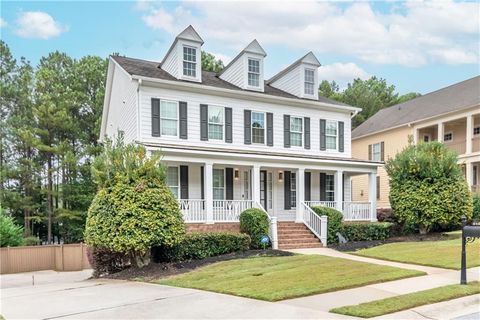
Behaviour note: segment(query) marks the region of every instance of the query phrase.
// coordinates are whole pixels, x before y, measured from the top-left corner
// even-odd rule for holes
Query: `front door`
[[[273,211],[273,173],[269,171],[264,170],[260,170],[260,200],[261,204],[266,211],[270,213]]]

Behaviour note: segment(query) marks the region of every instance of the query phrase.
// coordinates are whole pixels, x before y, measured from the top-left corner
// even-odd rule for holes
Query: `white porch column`
[[[341,212],[343,213],[343,172],[342,170],[338,170],[335,174],[335,191],[334,195],[336,204],[335,205],[336,209]]]
[[[260,204],[260,166],[255,164],[252,168],[252,182],[251,180],[252,188],[252,200],[257,203]]]
[[[473,167],[472,162],[467,162],[466,161],[465,166],[466,181],[467,183],[470,191],[473,184]]]
[[[376,206],[376,183],[377,181],[376,176],[377,176],[376,172],[373,172],[368,174],[369,178],[368,185],[369,189],[368,196],[370,204],[370,221],[374,222],[377,221]]]
[[[418,140],[419,131],[418,129],[414,127],[413,130],[413,140],[414,144],[417,144]]]
[[[473,149],[472,148],[473,127],[473,115],[468,115],[466,119],[466,154],[471,154]]]
[[[214,222],[213,211],[213,163],[205,163],[204,170],[204,183],[205,199],[206,221],[207,224],[213,224]]]
[[[295,223],[299,223],[303,222],[303,204],[302,204],[305,200],[305,184],[304,180],[305,176],[305,169],[303,168],[299,168],[297,169],[296,180],[297,185],[296,206],[296,214]]]
[[[438,138],[437,136],[438,143],[439,142],[443,142],[444,136],[444,126],[443,122],[439,122],[437,125],[438,126],[437,133]]]

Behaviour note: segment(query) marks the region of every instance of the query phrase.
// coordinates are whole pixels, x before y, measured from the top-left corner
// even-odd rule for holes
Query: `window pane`
[[[299,133],[303,132],[302,127],[303,127],[302,125],[303,119],[301,118],[292,117],[290,121],[290,131],[301,132]]]
[[[306,69],[305,72],[305,79],[304,84],[305,94],[308,94],[313,95],[314,93],[314,71],[312,70]]]
[[[196,63],[187,62],[183,62],[183,74],[186,76],[196,77]]]
[[[209,124],[208,129],[208,135],[209,139],[219,140],[223,140],[223,125],[211,124]]]
[[[264,128],[264,113],[252,112],[252,127],[257,128]]]
[[[213,187],[216,188],[223,188],[224,186],[224,170],[222,169],[213,169]]]
[[[248,85],[251,86],[258,87],[259,85],[259,74],[249,73],[248,74]]]
[[[259,60],[248,59],[248,71],[250,72],[259,74],[260,72],[260,66],[259,68],[260,63]]]
[[[326,148],[329,149],[335,150],[337,148],[336,146],[337,138],[332,136],[326,136]]]
[[[177,120],[170,120],[162,119],[161,122],[161,135],[165,135],[176,136],[177,134]]]
[[[163,118],[167,118],[176,119],[177,117],[177,110],[178,112],[177,104],[176,102],[168,101],[161,100],[161,105],[160,116]]]
[[[300,133],[291,132],[290,135],[290,141],[292,146],[297,146],[301,147],[302,145],[302,134]]]
[[[209,116],[209,123],[213,123],[222,124],[223,126],[224,119],[223,121],[224,115],[224,109],[223,107],[209,106],[208,110]]]
[[[290,204],[292,208],[295,208],[296,206],[296,173],[291,172],[291,181]]]
[[[326,201],[334,201],[335,196],[334,183],[334,175],[326,175]]]
[[[307,83],[306,81],[305,86],[305,94],[313,95],[314,93],[314,84],[312,83]]]
[[[264,133],[264,129],[262,129],[252,128],[252,142],[255,143],[264,144],[265,142]]]
[[[329,135],[336,135],[337,133],[337,123],[334,121],[327,121],[326,124],[326,134]]]
[[[178,197],[178,168],[176,167],[168,167],[167,170],[167,184],[170,189],[177,199]]]
[[[195,48],[187,47],[182,48],[184,49],[184,59],[185,61],[196,62],[196,50]]]

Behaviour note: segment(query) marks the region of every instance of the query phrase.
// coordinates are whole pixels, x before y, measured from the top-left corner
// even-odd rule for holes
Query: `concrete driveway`
[[[302,307],[285,305],[190,289],[179,288],[136,282],[112,280],[98,280],[88,279],[92,271],[67,272],[41,271],[37,272],[8,275],[1,276],[1,302],[0,313],[7,319],[173,319],[198,318],[209,319],[259,318],[280,319],[315,319],[350,318]],[[32,274],[36,283],[32,285]]]

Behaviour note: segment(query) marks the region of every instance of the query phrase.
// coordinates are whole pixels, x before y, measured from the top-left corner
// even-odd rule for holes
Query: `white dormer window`
[[[248,86],[255,87],[259,87],[260,83],[259,81],[260,77],[260,61],[256,59],[248,59]]]
[[[314,70],[310,69],[305,69],[304,80],[304,94],[309,95],[313,95],[314,93],[314,87],[315,81],[314,74]]]
[[[196,78],[196,60],[197,62],[196,56],[197,52],[196,48],[185,46],[183,48],[183,75],[185,76],[192,77]]]

